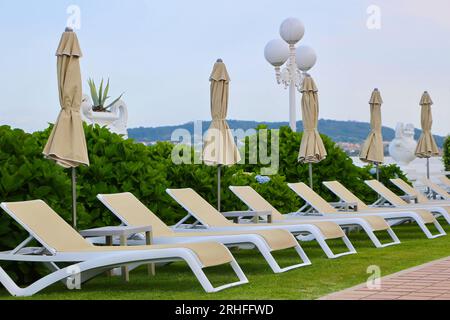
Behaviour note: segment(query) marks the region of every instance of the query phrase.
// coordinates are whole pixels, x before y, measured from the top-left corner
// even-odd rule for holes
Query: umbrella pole
[[[311,189],[313,189],[313,172],[312,163],[309,163],[309,180]]]
[[[376,167],[376,173],[377,181],[380,181],[380,172],[379,163],[375,163]]]
[[[430,180],[430,159],[428,158],[426,158],[427,162],[426,165],[427,175],[427,179]],[[427,188],[427,194],[430,195],[432,194],[432,190],[428,187]],[[432,195],[433,197],[433,199],[435,199],[434,195]]]
[[[76,209],[77,202],[76,183],[76,168],[72,168],[72,215],[73,213],[72,220],[73,226],[76,230],[77,228],[77,207]]]
[[[219,212],[221,212],[221,165],[218,165],[218,174],[217,179],[218,183],[217,186],[218,190],[217,191],[218,205],[217,207]]]

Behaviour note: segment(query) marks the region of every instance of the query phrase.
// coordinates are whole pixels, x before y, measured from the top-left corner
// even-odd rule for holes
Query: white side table
[[[146,245],[152,245],[152,226],[133,227],[135,226],[118,226],[116,227],[105,227],[93,229],[84,230],[79,232],[83,237],[105,237],[105,242],[107,246],[113,246],[113,237],[120,237],[120,246],[127,246],[128,242],[127,240],[130,235],[141,233],[145,233],[146,241]],[[129,283],[129,271],[127,265],[122,268],[122,275],[125,281]],[[149,264],[148,269],[149,275],[154,276],[156,273],[154,264]]]

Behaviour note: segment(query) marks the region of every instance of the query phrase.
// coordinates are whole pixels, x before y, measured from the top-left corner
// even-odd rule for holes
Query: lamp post
[[[275,39],[269,42],[265,48],[265,57],[268,62],[275,67],[276,77],[278,84],[283,84],[286,90],[289,86],[289,120],[291,129],[295,132],[297,130],[296,121],[296,114],[297,110],[296,101],[296,88],[300,91],[305,73],[313,67],[316,61],[316,56],[314,52],[311,48],[303,46],[296,48],[296,44],[303,38],[305,30],[303,23],[295,18],[288,18],[281,24],[280,31],[280,35],[282,39]],[[284,68],[282,69],[283,64]]]

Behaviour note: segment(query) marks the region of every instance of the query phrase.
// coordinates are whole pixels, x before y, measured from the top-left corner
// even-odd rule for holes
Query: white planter
[[[92,110],[93,106],[92,99],[88,96],[84,94],[82,101],[81,110],[81,114],[82,120],[88,124],[97,124],[103,127],[108,128],[111,132],[122,135],[126,140],[128,137],[127,127],[128,117],[128,109],[125,103],[121,99],[117,102],[111,107],[110,112],[95,112]]]
[[[396,162],[402,166],[406,166],[416,159],[415,152],[418,143],[414,139],[414,126],[411,124],[407,124],[406,126],[402,123],[398,123],[396,129],[396,135],[394,140],[390,143],[389,147],[389,151],[390,155]]]

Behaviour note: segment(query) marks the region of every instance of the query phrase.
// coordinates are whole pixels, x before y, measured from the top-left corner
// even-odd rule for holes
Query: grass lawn
[[[233,250],[234,255],[251,282],[246,285],[230,289],[214,294],[206,294],[186,265],[181,262],[158,268],[156,278],[147,277],[145,267],[131,272],[131,282],[126,284],[119,278],[98,277],[82,286],[82,291],[68,291],[63,284],[57,284],[32,297],[31,299],[73,299],[77,300],[88,299],[186,299],[191,300],[214,299],[312,299],[365,282],[369,276],[366,271],[369,266],[376,265],[380,267],[384,276],[431,261],[450,256],[450,237],[447,236],[432,240],[428,240],[416,225],[405,225],[394,228],[403,244],[382,249],[376,249],[364,234],[358,232],[352,233],[350,237],[359,254],[342,257],[336,260],[328,260],[315,242],[301,244],[312,261],[314,265],[280,274],[273,274],[259,253],[254,250]],[[219,267],[208,270],[207,273],[216,285],[233,279],[227,267]],[[293,252],[287,251],[276,254],[281,265],[291,264],[295,261]],[[13,299],[5,290],[0,289],[0,299]],[[334,250],[345,249],[340,244],[331,242]],[[442,219],[441,223],[449,233],[450,228]]]

